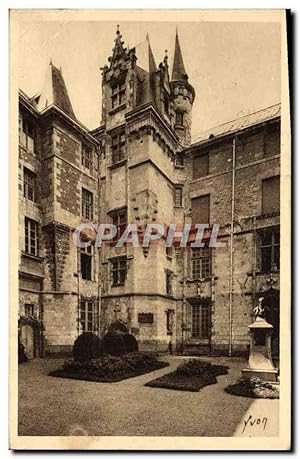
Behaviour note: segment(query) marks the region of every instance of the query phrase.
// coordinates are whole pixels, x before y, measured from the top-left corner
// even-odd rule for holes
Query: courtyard
[[[19,366],[19,435],[29,436],[74,436],[78,435],[101,436],[264,436],[278,436],[279,400],[249,399],[228,394],[223,390],[227,385],[235,383],[241,371],[247,364],[246,359],[221,357],[208,358],[212,363],[229,366],[228,374],[219,376],[217,384],[205,387],[198,392],[185,392],[147,387],[144,384],[174,370],[182,361],[184,357],[178,356],[165,356],[161,359],[168,361],[170,366],[140,376],[114,383],[101,383],[57,378],[48,376],[49,372],[61,366],[62,359],[35,359]],[[265,417],[268,421],[262,422]]]

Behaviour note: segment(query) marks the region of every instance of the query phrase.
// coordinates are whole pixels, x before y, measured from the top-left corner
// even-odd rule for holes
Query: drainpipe
[[[102,291],[101,279],[102,267],[102,248],[101,246],[99,247],[95,247],[95,248],[98,252],[98,307],[98,335],[100,338],[101,332],[101,305],[102,297],[101,299]],[[101,204],[100,206],[101,198],[101,150],[102,149],[98,148],[98,224],[101,223]]]
[[[257,255],[257,241],[256,222],[256,216],[253,216],[253,252],[252,271],[252,306],[254,309],[256,297],[256,283]]]
[[[236,137],[233,138],[232,153],[232,184],[231,207],[231,212],[230,235],[230,259],[229,282],[229,346],[228,355],[231,356],[232,354],[232,347],[233,315],[233,242],[234,224],[235,202],[235,172],[236,150]]]
[[[81,275],[80,266],[80,249],[81,248],[77,247],[77,334],[79,337],[80,333],[80,273]]]

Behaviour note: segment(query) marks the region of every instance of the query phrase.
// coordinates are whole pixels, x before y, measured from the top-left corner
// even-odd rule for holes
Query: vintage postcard
[[[286,10],[50,10],[10,10],[10,288],[10,449],[168,450],[288,450],[291,445],[291,304],[290,286],[291,147]]]

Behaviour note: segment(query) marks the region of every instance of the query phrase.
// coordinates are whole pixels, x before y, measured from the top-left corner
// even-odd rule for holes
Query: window
[[[24,308],[25,315],[29,317],[29,316],[33,317],[34,315],[34,305],[32,304],[26,304],[25,303]]]
[[[88,280],[92,280],[92,269],[93,249],[91,244],[90,246],[83,248],[81,248],[80,259],[81,269],[81,273],[82,279]]]
[[[280,211],[280,176],[275,176],[262,180],[262,214],[265,215],[278,212]]]
[[[210,320],[209,303],[204,303],[202,304],[191,304],[192,312],[192,337],[200,339],[209,339]]]
[[[85,219],[90,220],[94,219],[93,218],[93,194],[89,191],[83,188],[82,189],[82,215]]]
[[[118,240],[121,236],[125,230],[127,225],[127,211],[126,209],[122,209],[122,210],[117,211],[112,214],[112,222],[117,228],[117,232],[115,238],[115,240]]]
[[[20,117],[19,118],[19,141],[22,146],[27,149],[30,153],[34,153],[35,136],[35,132],[33,124],[29,121]]]
[[[94,332],[98,330],[98,315],[96,307],[96,305],[93,301],[85,300],[81,300],[80,307],[80,320],[82,327],[82,332]]]
[[[193,159],[193,179],[195,179],[207,176],[209,173],[209,155],[210,154],[206,153],[200,156],[195,156]]]
[[[175,114],[175,125],[178,126],[183,126],[183,121],[184,117],[183,112],[179,111],[176,111]]]
[[[23,183],[23,187],[24,197],[34,202],[35,200],[36,175],[28,169],[24,167],[23,176],[24,180]]]
[[[184,157],[182,153],[177,153],[175,159],[175,161],[176,165],[181,166],[185,165],[184,164]]]
[[[280,230],[279,226],[277,227],[267,228],[259,232],[260,253],[261,259],[261,272],[268,273],[279,270],[280,266]]]
[[[38,256],[38,223],[26,217],[25,218],[25,251],[26,253],[31,255]]]
[[[191,273],[193,279],[203,279],[207,278],[211,276],[211,251],[209,247],[203,247],[199,248],[192,248],[191,263]]]
[[[173,331],[173,324],[174,310],[172,310],[168,309],[166,312],[166,324],[167,334],[172,335]]]
[[[166,247],[166,257],[168,258],[172,258],[172,247]]]
[[[82,166],[91,171],[92,161],[92,149],[89,147],[83,145],[82,148]]]
[[[112,162],[113,164],[123,160],[125,157],[125,133],[121,133],[112,137]]]
[[[122,83],[115,85],[117,86],[112,87],[112,109],[116,108],[120,106],[125,103],[126,99],[126,89],[125,82],[122,82]]]
[[[198,197],[191,200],[192,214],[192,223],[195,224],[209,224],[210,222],[210,195],[204,195],[199,197]]]
[[[172,277],[173,273],[170,271],[166,271],[166,294],[171,295],[172,295]]]
[[[175,187],[174,196],[174,206],[177,207],[182,207],[182,187]]]
[[[112,265],[112,272],[113,282],[112,286],[120,286],[125,284],[126,275],[127,271],[127,262],[126,258],[120,258],[111,261]]]

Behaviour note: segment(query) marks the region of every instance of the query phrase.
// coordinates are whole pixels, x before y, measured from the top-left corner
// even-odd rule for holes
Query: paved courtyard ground
[[[278,420],[279,400],[255,400],[231,395],[224,392],[224,387],[235,382],[242,368],[246,366],[246,360],[239,358],[209,358],[213,363],[230,366],[229,375],[218,376],[218,384],[205,387],[197,393],[145,387],[145,383],[173,370],[179,365],[183,358],[179,356],[167,356],[162,358],[170,362],[170,366],[144,375],[114,383],[100,383],[48,377],[48,372],[61,366],[62,360],[56,359],[36,359],[19,366],[19,435],[52,436],[84,435],[97,436],[132,436],[136,435],[153,436],[273,436],[278,434]],[[250,415],[252,420],[261,419],[258,423],[251,425],[248,421]],[[261,423],[263,416],[268,418],[266,425]]]

